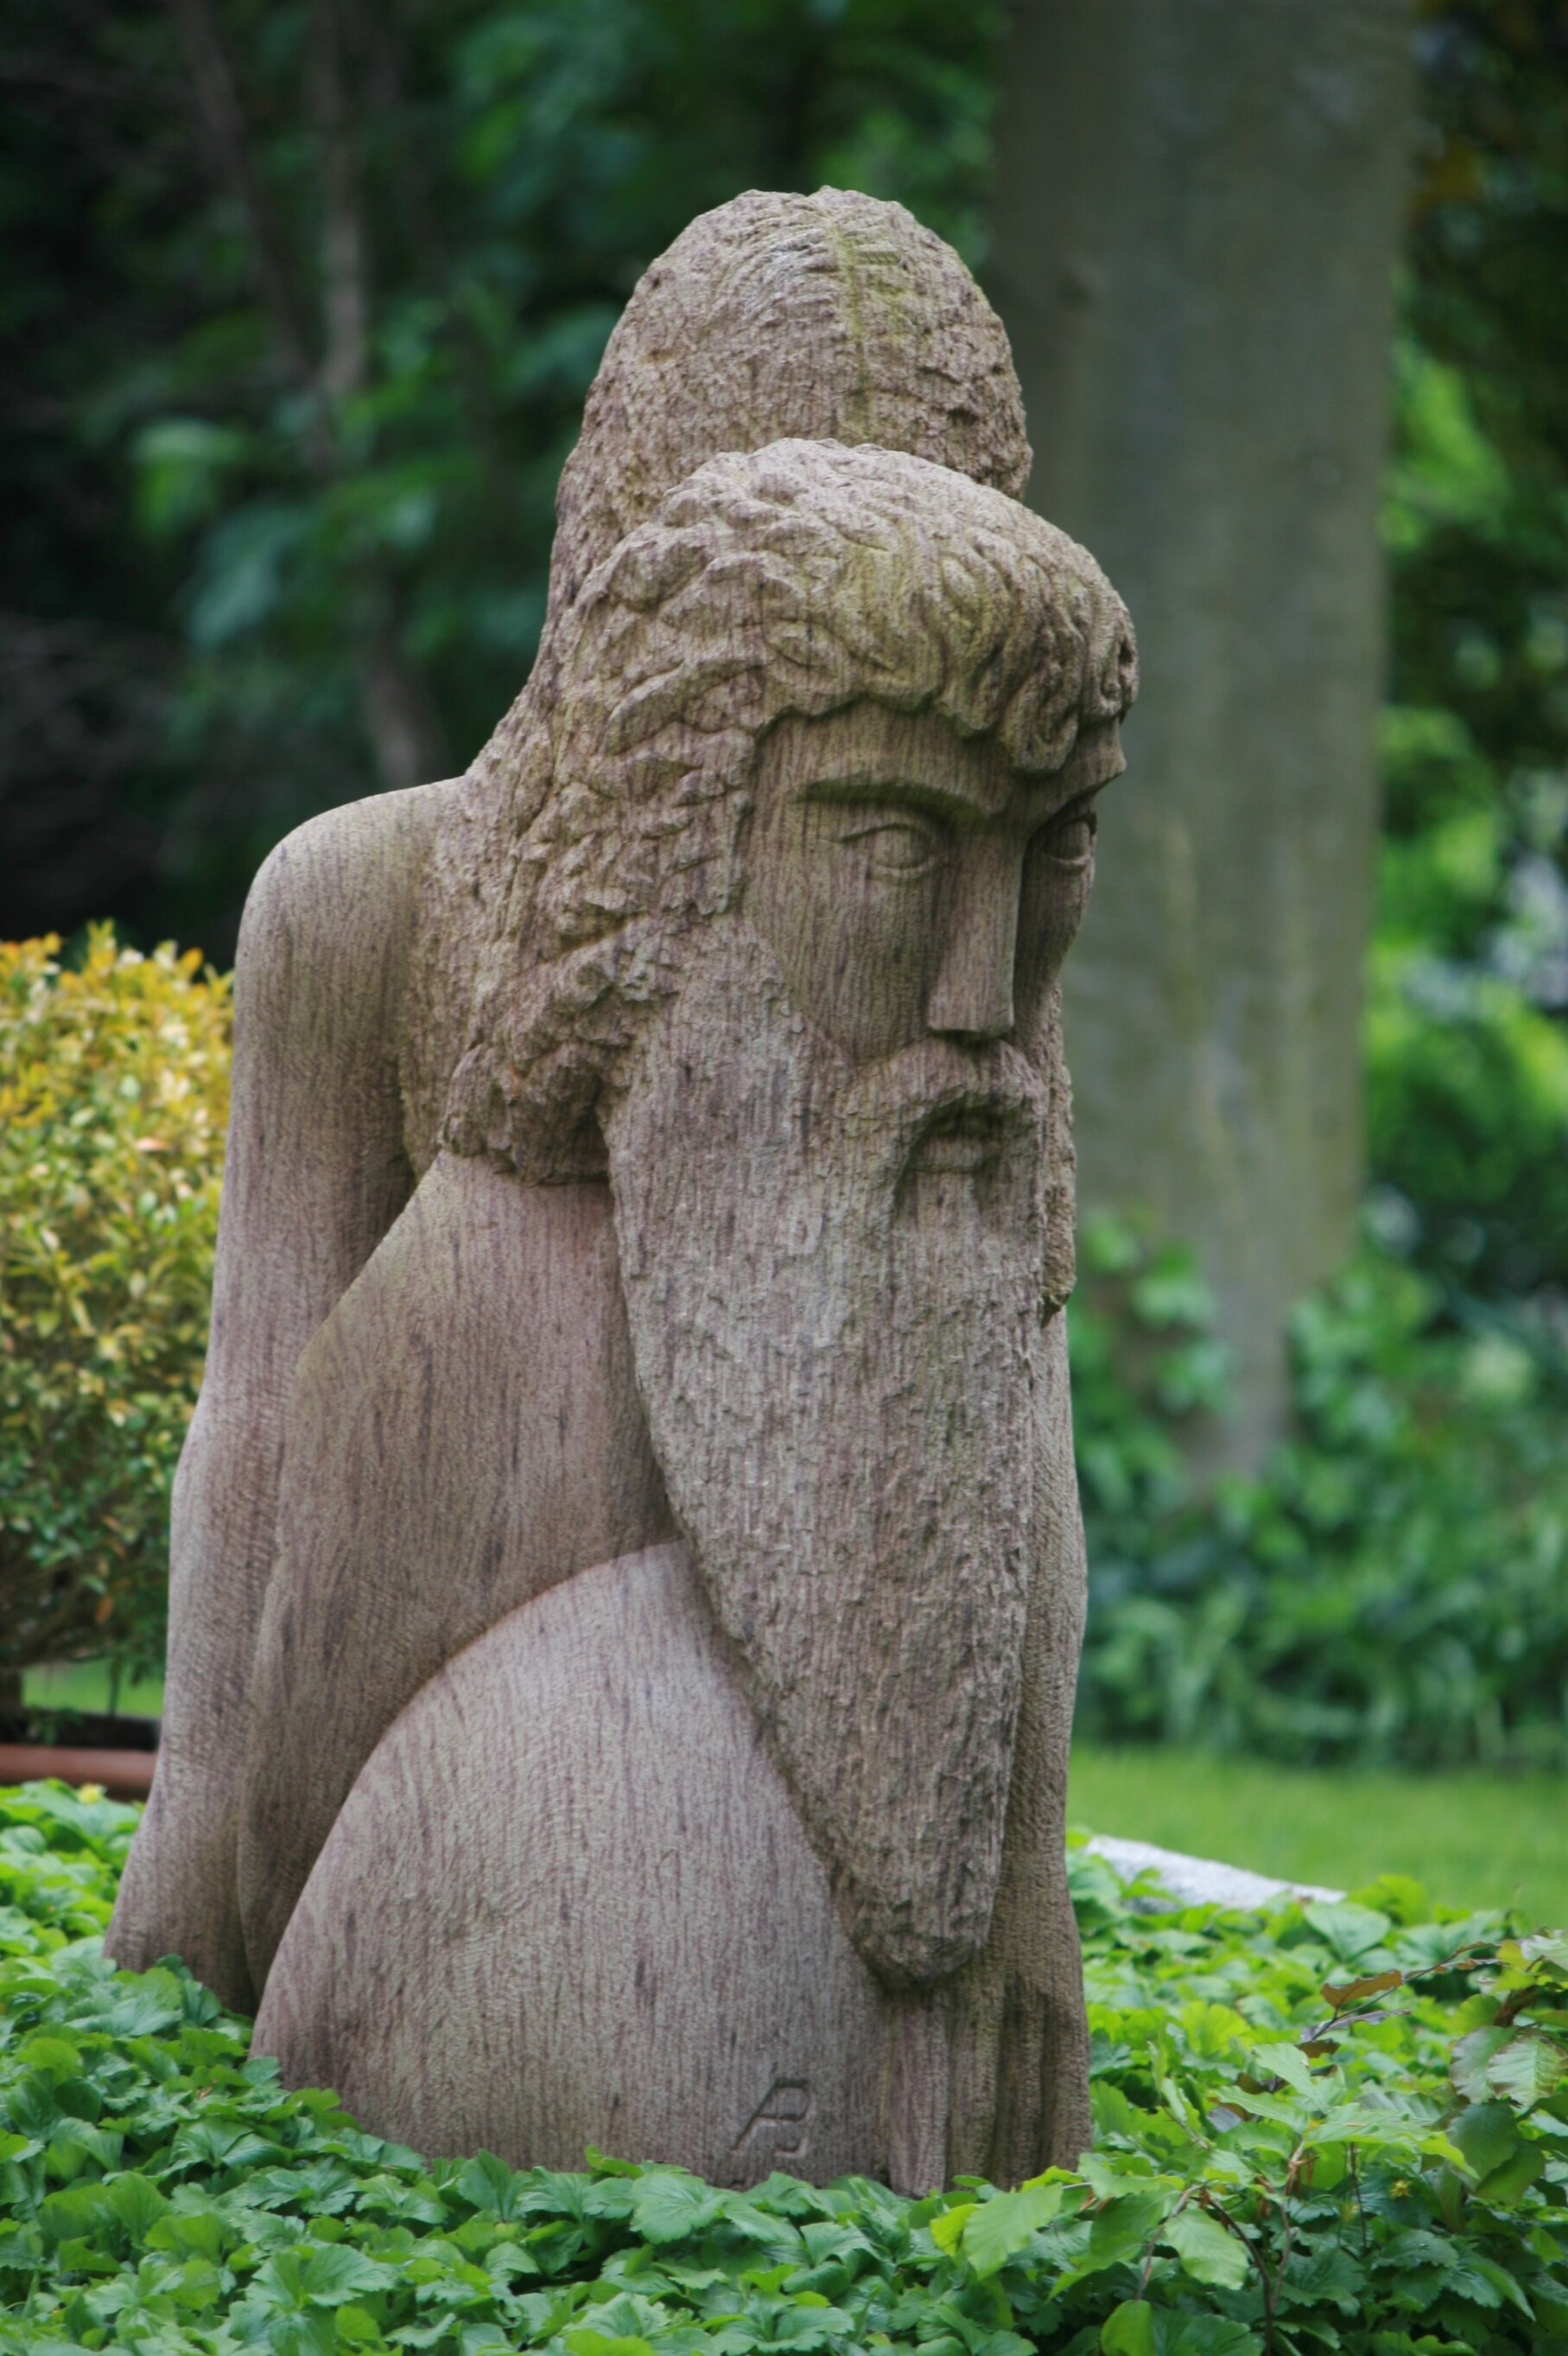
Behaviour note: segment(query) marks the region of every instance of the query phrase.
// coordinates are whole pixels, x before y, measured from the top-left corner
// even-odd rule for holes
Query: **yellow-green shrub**
[[[57,937],[0,946],[0,1677],[42,1660],[109,1655],[131,1672],[161,1660],[166,1592],[167,1499],[172,1474],[199,1387],[205,1345],[227,1110],[230,1055],[230,983],[167,946],[146,957],[118,947],[105,926],[94,929],[79,969],[61,965]]]

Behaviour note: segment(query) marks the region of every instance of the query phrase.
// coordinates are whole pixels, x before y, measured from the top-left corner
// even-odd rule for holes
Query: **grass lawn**
[[[1069,1790],[1069,1821],[1102,1834],[1144,1840],[1280,1877],[1353,1890],[1388,1870],[1412,1876],[1438,1901],[1465,1907],[1517,1902],[1540,1924],[1568,1925],[1568,1780],[1546,1776],[1305,1770],[1158,1747],[1116,1751],[1075,1745]]]
[[[108,1665],[97,1662],[53,1665],[27,1671],[24,1680],[24,1698],[28,1707],[38,1708],[70,1708],[88,1713],[108,1713],[113,1706],[123,1715],[155,1717],[161,1715],[163,1700],[163,1679],[122,1683],[117,1697],[113,1697]]]

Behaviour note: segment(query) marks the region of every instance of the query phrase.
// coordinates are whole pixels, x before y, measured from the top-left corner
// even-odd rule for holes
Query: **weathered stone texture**
[[[466,778],[332,815],[285,843],[257,883],[242,946],[234,1119],[209,1374],[177,1496],[167,1745],[110,1936],[125,1962],[177,1949],[233,2003],[262,1997],[256,2039],[293,2081],[335,2083],[371,2126],[424,2146],[572,2164],[588,2141],[746,2182],[781,2163],[817,2177],[864,2169],[915,2190],[960,2168],[1015,2179],[1085,2141],[1087,2034],[1062,1851],[1068,1738],[1084,1599],[1061,1309],[1071,1285],[1072,1158],[1058,981],[1092,876],[1095,795],[1116,772],[1135,664],[1126,613],[1088,554],[1017,504],[1028,461],[1005,338],[957,259],[897,209],[825,191],[813,199],[752,195],[696,224],[646,277],[610,347],[563,484],[550,618],[533,678]]]

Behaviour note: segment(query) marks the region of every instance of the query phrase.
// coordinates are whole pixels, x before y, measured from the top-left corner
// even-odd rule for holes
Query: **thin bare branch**
[[[308,339],[289,284],[281,240],[252,155],[231,68],[209,0],[169,0],[188,52],[199,128],[215,174],[242,208],[250,231],[252,262],[259,289],[290,371],[304,387],[315,388],[317,379]]]
[[[338,403],[360,389],[365,380],[369,313],[367,236],[360,199],[357,155],[345,100],[340,33],[334,0],[312,0],[309,64],[310,102],[320,145],[322,178],[321,284],[324,338],[321,386],[329,402]]]

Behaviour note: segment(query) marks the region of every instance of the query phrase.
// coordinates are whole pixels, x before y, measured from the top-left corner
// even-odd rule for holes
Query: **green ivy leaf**
[[[1200,2210],[1189,2207],[1168,2220],[1159,2236],[1161,2244],[1175,2251],[1186,2274],[1207,2286],[1237,2289],[1244,2283],[1251,2265],[1246,2244]]]
[[[1468,2108],[1461,2112],[1449,2129],[1449,2136],[1477,2181],[1483,2181],[1512,2158],[1521,2143],[1512,2110],[1503,2103],[1495,2102]]]
[[[337,2310],[335,2329],[338,2342],[352,2347],[378,2344],[381,2340],[381,2332],[375,2318],[367,2308],[350,2303]]]
[[[1518,2034],[1488,2061],[1485,2073],[1488,2087],[1523,2113],[1547,2098],[1568,2072],[1568,2054],[1552,2040],[1534,2029]]]
[[[514,2222],[532,2211],[527,2205],[528,2195],[535,2189],[525,2177],[518,2176],[493,2154],[481,2153],[466,2162],[456,2176],[456,2190],[478,2213],[505,2222]]]
[[[1513,2032],[1508,2027],[1482,2026],[1457,2040],[1451,2054],[1450,2075],[1455,2088],[1468,2103],[1485,2104],[1490,2091],[1487,2070],[1493,2057],[1508,2044]]]
[[[1060,2172],[1054,2171],[1011,2192],[1000,2194],[967,2213],[961,2230],[961,2255],[983,2280],[994,2274],[1028,2244],[1034,2234],[1060,2214],[1068,2179]]]
[[[1387,1913],[1346,1901],[1311,1901],[1303,1909],[1305,1918],[1343,1965],[1352,1965],[1362,1956],[1383,1944],[1393,1925]]]
[[[142,2173],[132,2171],[114,2178],[106,2187],[109,2207],[133,2242],[144,2240],[154,2224],[167,2212],[170,2204],[156,2185]]]
[[[950,2256],[957,2251],[968,2220],[976,2213],[978,2204],[972,2201],[962,2201],[939,2213],[929,2222],[928,2230],[938,2248]]]
[[[703,2232],[724,2212],[725,2200],[696,2178],[673,2169],[649,2169],[635,2181],[629,2211],[635,2230],[644,2238],[660,2245],[677,2243]]]
[[[1140,2258],[1169,2212],[1177,2196],[1172,2189],[1148,2191],[1129,2191],[1105,2205],[1092,2219],[1087,2251],[1077,2259],[1063,2277],[1064,2286],[1117,2265]]]
[[[1103,2356],[1155,2356],[1154,2310],[1146,2300],[1122,2302],[1102,2326],[1100,2344]]]
[[[1122,2302],[1102,2327],[1100,2344],[1103,2356],[1257,2356],[1260,2342],[1246,2326],[1223,2317],[1175,2315],[1141,2300]]]
[[[48,2197],[39,2207],[38,2221],[47,2238],[56,2242],[91,2234],[112,2211],[108,2190],[101,2182],[85,2186],[69,2188]]]
[[[352,2249],[339,2245],[306,2245],[277,2253],[256,2276],[257,2287],[273,2297],[279,2305],[294,2309],[346,2305],[361,2295],[377,2293],[392,2279],[388,2268],[367,2260]]]
[[[1308,2097],[1314,2090],[1309,2062],[1298,2046],[1280,2041],[1273,2041],[1253,2049],[1250,2058],[1251,2072],[1275,2076],[1283,2080],[1298,2094]]]

